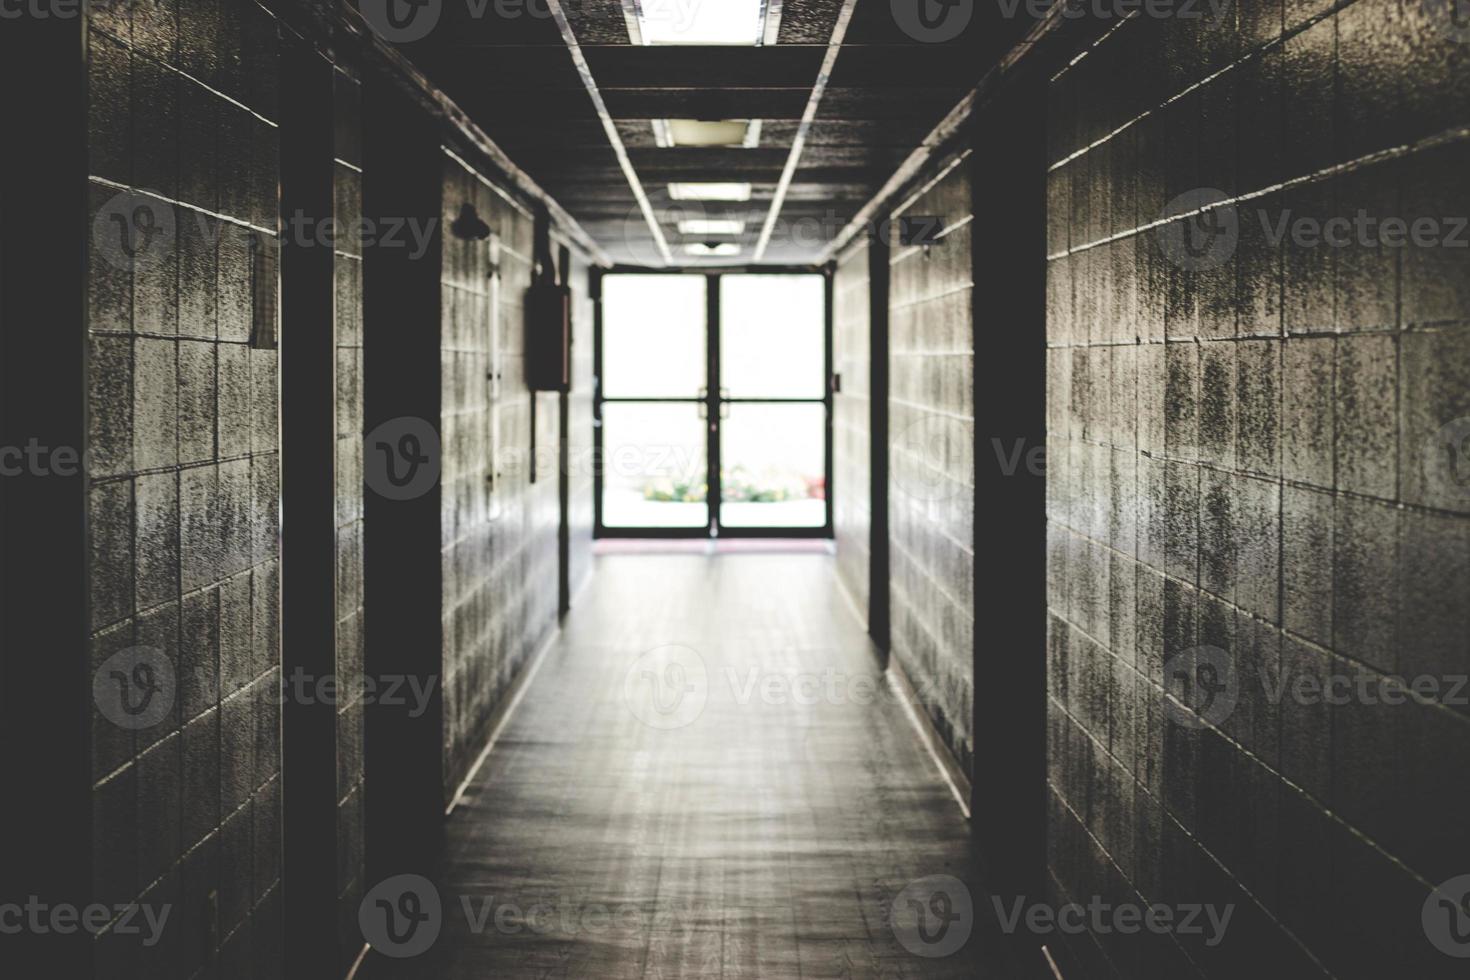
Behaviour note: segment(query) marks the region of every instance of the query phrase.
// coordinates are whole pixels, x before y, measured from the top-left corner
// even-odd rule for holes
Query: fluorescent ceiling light
[[[678,222],[678,228],[681,233],[689,235],[738,235],[744,232],[746,225],[746,221],[734,219],[686,219]]]
[[[754,147],[759,138],[759,121],[739,120],[709,120],[673,119],[654,121],[656,142],[663,147],[679,146],[694,147]]]
[[[674,200],[695,200],[744,202],[750,200],[752,188],[750,183],[690,182],[670,183],[669,190]]]
[[[738,244],[728,243],[689,243],[684,246],[685,253],[692,256],[705,257],[726,257],[740,255],[743,248]]]
[[[760,45],[766,33],[766,17],[762,0],[634,0],[638,28],[644,45]]]

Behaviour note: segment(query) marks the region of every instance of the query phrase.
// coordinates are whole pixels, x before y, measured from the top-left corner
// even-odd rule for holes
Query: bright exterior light
[[[744,232],[746,225],[745,221],[733,219],[687,219],[678,222],[678,228],[681,233],[689,235],[738,235]]]
[[[749,201],[751,196],[751,183],[724,183],[714,182],[686,183],[670,183],[669,188],[671,196],[676,200],[693,200],[742,202]]]
[[[740,255],[743,249],[739,244],[725,242],[727,243],[689,243],[684,246],[685,253],[692,256],[705,257],[726,257]]]
[[[655,136],[659,146],[726,147],[752,147],[758,144],[759,121],[737,120],[712,120],[671,119],[654,121]]]
[[[764,31],[761,0],[681,0],[637,0],[638,24],[644,45],[756,45],[761,43]]]

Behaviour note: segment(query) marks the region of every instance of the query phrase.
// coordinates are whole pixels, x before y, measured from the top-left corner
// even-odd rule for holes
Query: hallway
[[[602,980],[677,978],[997,978],[1017,975],[973,914],[983,903],[963,812],[884,676],[859,619],[838,590],[831,556],[776,546],[767,553],[601,554],[591,584],[448,822],[448,874],[440,895],[445,927],[432,952],[402,968],[370,953],[359,977],[533,977]],[[896,931],[887,920],[896,899],[950,895],[957,921],[947,930],[938,918]],[[966,886],[925,884],[942,875]]]
[[[0,0],[0,251],[0,745],[0,976],[70,980],[839,980],[1465,980],[1470,922],[1470,0]]]

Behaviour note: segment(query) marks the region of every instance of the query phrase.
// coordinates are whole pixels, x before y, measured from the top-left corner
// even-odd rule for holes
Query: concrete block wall
[[[337,707],[337,837],[338,949],[353,958],[363,943],[357,912],[367,885],[365,878],[365,730],[363,685],[366,620],[364,605],[364,501],[363,450],[365,434],[363,392],[363,242],[347,233],[337,239],[334,258],[336,353],[336,457],[335,462],[337,542],[336,601],[336,671],[342,696]],[[351,228],[361,219],[363,198],[362,82],[340,66],[333,74],[335,120],[334,217],[340,228]]]
[[[1341,3],[1251,0],[1230,5],[1221,21],[1140,16],[1111,32],[1050,84],[1048,332],[1049,875],[1053,902],[1211,903],[1236,907],[1223,943],[1208,947],[1197,936],[1089,935],[1049,939],[1067,977],[1457,977],[1464,969],[1428,942],[1420,913],[1434,886],[1470,871],[1464,823],[1470,722],[1465,709],[1424,697],[1331,703],[1290,693],[1299,680],[1445,678],[1470,673],[1470,496],[1453,461],[1465,437],[1441,431],[1470,415],[1470,248],[1450,243],[1466,214],[1465,175],[1470,164],[1470,47],[1455,39],[1446,11],[1412,0],[1357,0]],[[1358,216],[1428,222],[1438,239],[1395,243],[1386,229],[1330,246],[1300,222]],[[1238,688],[1233,709],[1193,700],[1184,690],[1186,654],[1222,650],[1217,675]],[[1210,214],[1165,221],[1199,205],[1169,205],[1201,187],[1217,205]]]
[[[468,774],[485,743],[493,716],[509,686],[557,625],[559,482],[557,465],[558,397],[530,392],[526,385],[524,359],[524,296],[532,281],[534,221],[529,210],[456,158],[446,157],[442,217],[448,226],[468,202],[499,237],[499,283],[492,280],[488,244],[443,235],[441,370],[443,654],[445,723],[445,791],[450,795]],[[486,379],[491,372],[501,375],[497,391]]]
[[[967,167],[955,165],[893,216],[941,216],[945,223],[939,243],[929,249],[894,246],[890,263],[889,343],[891,616],[892,656],[918,690],[923,707],[962,770],[969,772],[973,755],[974,523],[975,511],[973,385],[975,346],[972,311],[971,190]]]
[[[870,368],[870,247],[864,242],[840,257],[836,268],[833,293],[834,311],[833,331],[834,371],[842,377],[841,391],[834,396],[833,478],[842,491],[835,494],[833,518],[838,575],[860,610],[867,616],[870,586],[871,480]]]
[[[117,907],[133,901],[173,907],[160,943],[149,947],[109,930],[96,939],[98,976],[195,977],[222,961],[243,975],[280,976],[279,507],[276,352],[252,344],[252,246],[273,248],[278,224],[277,25],[264,9],[249,0],[166,2],[96,5],[89,27],[91,201],[102,218],[91,230],[89,308],[91,348],[89,417],[91,627],[94,665],[129,647],[149,647],[155,667],[176,677],[177,692],[161,722],[142,728],[123,727],[93,712],[95,900]],[[113,214],[137,216],[133,226],[148,230],[130,264]],[[266,280],[263,303],[271,304],[276,283]],[[139,192],[118,211],[119,193]]]

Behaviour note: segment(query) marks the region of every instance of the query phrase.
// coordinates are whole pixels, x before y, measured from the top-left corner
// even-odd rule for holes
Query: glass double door
[[[598,531],[606,536],[821,536],[830,533],[830,378],[825,279],[816,274],[628,274],[604,276],[596,390]]]

